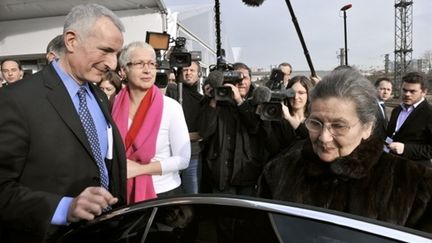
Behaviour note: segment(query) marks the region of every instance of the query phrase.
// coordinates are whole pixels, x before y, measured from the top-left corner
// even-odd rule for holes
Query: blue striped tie
[[[108,190],[108,180],[107,176],[104,172],[104,160],[102,157],[99,141],[95,124],[87,106],[86,97],[86,90],[84,86],[81,86],[78,92],[79,102],[80,100],[78,113],[83,126],[94,157],[96,161],[99,170],[101,186]]]

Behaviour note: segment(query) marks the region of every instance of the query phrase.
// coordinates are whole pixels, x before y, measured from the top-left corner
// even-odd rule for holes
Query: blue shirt
[[[400,128],[408,117],[412,112],[420,103],[424,101],[424,98],[421,98],[420,101],[419,101],[411,106],[408,106],[402,103],[400,105],[402,109],[397,118],[395,130],[393,134],[394,135],[398,132]]]
[[[108,150],[108,136],[107,130],[109,125],[95,97],[90,90],[88,82],[82,85],[84,85],[86,89],[86,99],[88,108],[95,123],[102,155],[103,159],[106,155]],[[79,106],[79,101],[78,92],[80,85],[68,74],[60,67],[57,60],[53,60],[52,64],[55,70],[60,77],[68,92],[72,101],[78,114]],[[69,207],[73,199],[72,197],[63,197],[58,205],[53,217],[50,223],[57,225],[67,225],[67,215]],[[108,177],[108,171],[105,165],[102,172]]]

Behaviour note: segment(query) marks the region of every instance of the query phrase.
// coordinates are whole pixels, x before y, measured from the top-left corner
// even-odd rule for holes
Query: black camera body
[[[237,71],[224,71],[223,74],[223,84],[227,83],[231,84],[236,85],[242,82],[243,78],[243,74],[241,72]]]
[[[158,65],[156,78],[155,85],[160,88],[165,88],[168,83],[168,77],[169,73],[174,69],[172,68],[178,68],[189,67],[193,61],[201,61],[201,51],[193,51],[189,52],[185,47],[186,42],[186,38],[182,37],[178,37],[174,40],[175,44],[169,57],[169,61],[162,59],[159,52],[157,52],[157,61]]]
[[[179,68],[188,67],[190,66],[192,61],[201,61],[201,51],[194,51],[188,52],[188,51],[185,47],[186,42],[186,38],[184,37],[178,37],[174,40],[175,44],[169,58],[169,63],[171,68]]]
[[[186,38],[182,37],[177,37],[175,40],[175,45],[172,50],[172,52],[170,55],[169,62],[171,67],[187,67],[191,65],[192,58],[191,53],[189,53],[185,47],[186,42]]]
[[[291,98],[295,96],[295,92],[294,90],[290,88],[291,89],[272,90],[271,93],[271,97],[269,102],[263,102],[261,108],[260,117],[262,120],[273,121],[279,121],[283,119],[283,117],[282,102],[286,102],[288,98]]]
[[[243,74],[242,73],[238,71],[226,70],[227,71],[223,71],[223,79],[222,86],[216,88],[215,95],[215,99],[218,101],[227,101],[232,100],[233,93],[231,87],[223,86],[223,84],[230,83],[228,84],[236,85],[242,82],[243,78]]]
[[[283,80],[285,75],[280,68],[273,68],[270,74],[269,79],[269,80],[265,85],[272,90],[280,90],[286,87],[283,87]]]
[[[165,88],[168,83],[168,77],[169,73],[175,69],[172,68],[181,68],[190,66],[192,61],[201,61],[201,51],[194,51],[190,52],[185,48],[186,42],[186,38],[184,37],[171,38],[170,35],[165,32],[161,33],[155,32],[151,32],[147,31],[146,36],[146,42],[150,44],[154,48],[156,53],[157,69],[155,85],[160,88]],[[169,43],[171,43],[174,42],[175,44],[172,48],[171,53],[169,56],[169,61],[166,60],[164,55],[163,58],[160,51],[169,49]],[[175,73],[177,77],[177,72],[175,72]]]
[[[167,60],[162,60],[158,55],[157,60],[158,66],[156,74],[155,85],[159,88],[166,88],[166,87],[168,83],[168,78],[170,71],[170,65]]]

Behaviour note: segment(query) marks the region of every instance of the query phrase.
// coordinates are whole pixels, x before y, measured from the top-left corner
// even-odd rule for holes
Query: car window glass
[[[334,224],[311,219],[303,218],[287,215],[275,214],[271,214],[271,219],[277,231],[277,233],[282,242],[296,242],[311,243],[320,242],[324,243],[328,242],[347,243],[369,243],[373,242],[388,243],[401,242],[373,234]]]

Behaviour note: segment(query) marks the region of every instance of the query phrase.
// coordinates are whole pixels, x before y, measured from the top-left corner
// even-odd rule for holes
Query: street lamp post
[[[350,9],[352,6],[352,4],[348,4],[344,6],[339,10],[342,11],[343,11],[344,19],[344,39],[345,57],[345,65],[348,65],[348,55],[347,38],[347,33],[346,16],[346,10]]]

